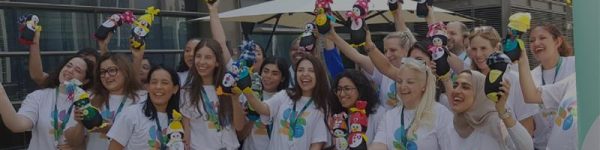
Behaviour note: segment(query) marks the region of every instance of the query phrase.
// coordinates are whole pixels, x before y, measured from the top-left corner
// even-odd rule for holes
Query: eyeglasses
[[[119,70],[117,67],[110,67],[112,68],[104,69],[100,69],[100,77],[106,77],[106,73],[107,74],[112,77],[113,76],[115,76]]]
[[[337,94],[341,94],[343,92],[347,94],[349,94],[353,92],[353,90],[358,89],[354,87],[337,87],[333,89],[336,93]]]

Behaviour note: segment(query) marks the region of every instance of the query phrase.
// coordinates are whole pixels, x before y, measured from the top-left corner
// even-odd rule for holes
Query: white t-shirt
[[[375,85],[379,85],[378,90],[380,103],[384,108],[388,109],[392,109],[396,106],[390,104],[400,104],[401,102],[396,96],[396,92],[395,81],[392,79],[386,76],[380,72],[376,69],[374,69],[373,73],[370,75],[368,75],[374,83],[375,81]]]
[[[577,102],[576,79],[576,74],[573,74],[559,82],[553,85],[542,86],[541,88],[542,98],[545,108],[549,109],[556,110],[557,114],[554,119],[548,139],[547,150],[573,150],[577,149],[578,139],[577,126]]]
[[[177,72],[178,75],[180,80],[179,83],[180,87],[183,87],[184,86],[188,76],[189,72],[190,71],[185,71],[183,72]]]
[[[217,129],[214,123],[208,120],[208,114],[205,110],[202,100],[203,95],[200,95],[200,101],[197,106],[192,105],[191,98],[189,98],[187,90],[182,90],[181,95],[182,99],[180,107],[181,112],[183,116],[190,119],[190,123],[191,125],[190,130],[191,134],[190,137],[191,143],[190,145],[192,149],[200,150],[201,149],[218,149],[225,148],[229,150],[237,149],[240,146],[237,137],[235,129],[231,125],[223,126],[221,130],[217,132]],[[207,94],[209,100],[214,109],[218,112],[218,98],[216,94],[215,87],[211,85],[205,85],[203,87]],[[201,112],[197,112],[199,108]]]
[[[32,137],[28,149],[34,150],[43,149],[55,148],[57,143],[54,137],[54,133],[55,129],[53,124],[54,120],[54,107],[56,103],[56,110],[59,128],[64,121],[68,121],[62,135],[64,138],[64,131],[68,130],[71,127],[77,125],[77,121],[74,121],[73,114],[75,108],[68,114],[69,107],[73,104],[67,98],[66,94],[59,93],[57,97],[56,92],[56,88],[47,88],[43,89],[37,90],[27,95],[20,108],[17,114],[24,116],[32,121],[33,125],[32,132]]]
[[[519,79],[518,66],[517,64],[511,64],[508,71],[504,74],[504,79],[508,80],[511,86],[510,87],[509,95],[507,101],[506,108],[513,114],[517,121],[520,121],[527,118],[532,117],[539,112],[539,107],[535,104],[529,104],[525,103]]]
[[[298,119],[296,119],[297,124],[294,131],[292,140],[290,137],[290,118],[294,118],[292,111],[294,103],[285,90],[279,92],[265,102],[269,108],[270,114],[269,118],[273,121],[273,126],[272,137],[268,149],[273,150],[291,149],[292,150],[305,150],[309,149],[312,143],[325,143],[327,140],[328,133],[326,125],[324,121],[324,116],[323,112],[319,110],[313,102],[309,105],[307,107],[304,112],[299,115]],[[299,113],[302,109],[309,101],[311,97],[303,97],[296,101],[296,111]]]
[[[127,98],[123,104],[119,112],[119,108],[124,97],[123,95],[109,95],[109,108],[104,103],[103,107],[98,108],[101,114],[105,121],[114,124],[112,120],[115,120],[116,116],[122,115],[126,108],[135,104],[139,104],[142,100],[145,100],[147,95],[139,95],[144,93],[142,92],[138,92],[138,98],[134,103],[134,99]],[[110,142],[105,134],[97,132],[92,132],[88,134],[86,149],[89,150],[107,150]]]
[[[254,121],[253,123],[252,130],[250,134],[244,141],[242,148],[244,150],[263,150],[267,148],[270,140],[267,129],[267,125],[271,124],[271,122],[263,122],[259,117],[258,120]],[[275,93],[271,93],[263,91],[263,99],[266,100],[271,98]],[[242,106],[246,107],[247,100],[245,96],[243,95],[239,97],[242,104]],[[246,119],[249,121],[249,118]]]
[[[542,109],[534,117],[536,126],[536,130],[534,132],[534,143],[536,149],[546,149],[549,134],[554,121],[554,114],[556,113],[556,109],[552,109],[544,108],[542,104],[538,106]],[[546,85],[561,81],[570,75],[575,73],[575,57],[571,56],[572,57],[562,57],[562,62],[560,65],[559,70],[560,71],[556,72],[556,67],[544,71],[544,78]],[[542,86],[542,70],[540,65],[531,71],[531,74],[536,87]]]
[[[445,107],[438,103],[434,103],[434,111],[435,117],[432,121],[431,126],[427,126],[422,123],[415,133],[416,140],[410,140],[416,144],[417,149],[431,150],[446,149],[449,144],[447,125],[452,123],[453,112],[451,112]],[[388,110],[378,128],[373,142],[384,144],[386,145],[388,149],[399,149],[402,142],[401,139],[403,136],[401,126],[401,121],[402,107],[398,106],[390,110]],[[414,118],[416,113],[415,109],[411,110],[404,109],[404,120],[406,131]]]
[[[117,116],[117,119],[115,123],[107,134],[108,137],[115,141],[124,146],[124,148],[130,150],[153,149],[160,149],[160,144],[166,144],[166,140],[162,143],[158,140],[161,138],[166,139],[166,134],[168,127],[168,117],[166,113],[157,112],[157,118],[159,122],[161,129],[160,136],[158,133],[158,127],[155,120],[150,120],[150,117],[146,117],[143,111],[144,103],[136,104],[127,108],[121,114]]]

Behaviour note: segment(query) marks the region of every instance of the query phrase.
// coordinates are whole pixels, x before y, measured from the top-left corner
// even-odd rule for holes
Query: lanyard
[[[58,143],[64,131],[64,129],[69,121],[71,113],[73,108],[73,104],[71,104],[65,117],[61,119],[63,120],[59,127],[58,121],[59,122],[57,103],[58,101],[59,89],[57,86],[55,94],[55,100],[53,114],[53,120],[54,118],[53,126],[55,131],[54,132],[54,139],[56,143]]]
[[[296,110],[296,106],[297,102],[298,101],[294,102],[293,107],[292,118],[290,118],[290,127],[289,131],[290,131],[289,135],[289,139],[292,140],[294,135],[295,128],[298,120],[298,118],[300,118],[303,113],[307,108],[311,103],[312,105],[313,100],[311,98],[303,107],[298,113]]]
[[[402,144],[406,147],[408,147],[408,141],[407,137],[408,131],[412,125],[413,121],[414,123],[415,118],[413,118],[411,122],[408,126],[409,127],[405,128],[404,119],[404,112],[405,108],[403,105],[401,112],[401,127],[404,132],[404,133],[401,139]]]
[[[119,106],[117,110],[117,113],[116,111],[113,117],[112,115],[112,118],[113,124],[117,116],[122,110],[122,108],[123,108],[127,97],[125,96],[124,95]],[[112,112],[110,110],[110,99],[106,101],[106,105],[105,103],[108,112]]]
[[[554,84],[556,81],[557,76],[559,72],[562,62],[562,57],[559,57],[559,59],[556,65],[555,66],[556,69],[555,72],[552,84]],[[544,80],[543,69],[541,74],[542,81],[542,85],[545,85],[546,83],[545,78]]]
[[[162,129],[162,127],[161,127],[158,115],[158,112],[155,112],[156,116],[155,118],[155,122],[157,127],[157,132],[158,138],[160,145],[160,150],[166,150],[167,148],[165,140],[167,140],[163,138]],[[172,119],[168,119],[167,125],[170,124],[171,120]]]

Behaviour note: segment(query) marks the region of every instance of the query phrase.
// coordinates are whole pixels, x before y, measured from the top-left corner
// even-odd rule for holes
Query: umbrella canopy
[[[222,21],[250,22],[262,24],[276,24],[276,18],[280,15],[279,25],[291,27],[304,28],[305,24],[312,21],[314,17],[313,13],[315,0],[275,0],[221,13],[219,15]],[[388,10],[387,0],[371,0],[369,7],[370,13],[367,19],[367,23],[371,24],[384,23],[388,23],[393,21],[392,15]],[[434,7],[434,15],[437,21],[462,21],[469,22],[473,20],[457,15],[453,12],[439,8]],[[425,18],[419,18],[414,14],[408,11],[414,12],[417,4],[415,1],[409,0],[404,0],[404,4],[401,6],[404,12],[402,14],[406,22],[425,22]],[[340,13],[341,14],[351,10],[355,0],[334,0],[334,2],[331,6],[332,10]],[[211,18],[208,16],[191,20],[192,21],[200,20],[207,21]]]

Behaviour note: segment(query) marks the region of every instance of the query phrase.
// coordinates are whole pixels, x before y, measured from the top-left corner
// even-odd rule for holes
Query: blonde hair
[[[480,27],[475,27],[471,32],[468,38],[470,42],[471,41],[476,37],[480,37],[490,42],[492,48],[499,48],[494,50],[498,52],[501,48],[500,41],[501,43],[501,38],[499,34],[496,29],[490,26],[478,26]],[[481,70],[477,67],[476,63],[471,63],[471,68],[475,70],[479,71]]]
[[[425,62],[408,57],[402,59],[402,64],[399,70],[405,69],[409,69],[426,75],[419,77],[425,77],[426,86],[422,98],[417,106],[415,116],[408,130],[407,135],[408,138],[414,138],[416,137],[415,133],[421,125],[423,125],[432,129],[435,125],[434,121],[435,115],[434,107],[435,101],[434,102],[435,97],[436,87],[435,83],[436,80],[434,75],[430,69],[425,63]]]
[[[411,31],[407,30],[405,31],[399,31],[390,33],[383,39],[386,40],[396,38],[400,40],[400,47],[408,51],[413,44],[416,43],[416,40]]]

